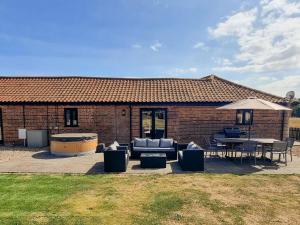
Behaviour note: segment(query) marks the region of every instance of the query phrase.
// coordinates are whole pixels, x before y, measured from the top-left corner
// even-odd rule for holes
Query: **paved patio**
[[[47,149],[40,149],[34,151],[29,149],[21,148],[16,148],[0,147],[0,172],[5,173],[72,173],[87,174],[104,173],[103,166],[103,154],[101,153],[92,154],[78,157],[56,157],[50,154]],[[253,165],[253,161],[244,160],[243,166],[240,164],[239,160],[231,161],[227,159],[216,157],[207,158],[205,166],[206,168],[205,172],[212,173],[256,174],[300,174],[300,157],[298,149],[300,150],[300,146],[297,146],[292,162],[288,161],[288,165],[286,166],[282,163],[277,163],[263,162],[262,160],[258,160],[256,166]],[[158,173],[162,174],[175,173],[184,173],[176,161],[168,161],[166,169],[141,169],[139,160],[130,160],[126,174],[137,174]]]

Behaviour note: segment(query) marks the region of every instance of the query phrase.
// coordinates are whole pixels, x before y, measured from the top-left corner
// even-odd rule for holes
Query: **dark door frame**
[[[2,110],[0,107],[0,122],[1,136],[0,144],[4,144],[4,140],[3,127],[3,119],[2,114]]]
[[[140,108],[140,137],[142,137],[142,115],[143,111],[152,111],[152,131],[155,131],[155,111],[164,111],[165,113],[165,138],[167,138],[167,133],[168,115],[167,117],[168,112],[167,108]],[[152,138],[153,138],[155,134],[151,134]]]

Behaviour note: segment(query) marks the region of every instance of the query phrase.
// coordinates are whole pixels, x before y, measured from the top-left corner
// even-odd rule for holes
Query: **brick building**
[[[22,141],[18,139],[18,128],[25,128],[29,130],[40,129],[46,129],[51,134],[67,132],[93,132],[98,133],[100,142],[110,143],[115,140],[127,143],[134,137],[150,137],[154,138],[167,137],[172,137],[180,142],[187,142],[191,140],[199,142],[206,136],[222,131],[224,127],[237,126],[243,129],[248,129],[244,124],[245,112],[215,110],[220,106],[237,100],[255,96],[270,101],[282,104],[285,100],[279,97],[234,83],[213,75],[198,79],[182,79],[178,78],[154,79],[93,78],[89,77],[0,77],[0,143],[21,145]],[[288,136],[288,123],[289,113],[285,112],[255,110],[254,115],[253,129],[258,136],[280,139]]]

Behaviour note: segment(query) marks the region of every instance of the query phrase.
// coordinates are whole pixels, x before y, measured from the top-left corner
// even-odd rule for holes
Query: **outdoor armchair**
[[[126,171],[129,160],[129,154],[128,147],[125,145],[116,146],[116,148],[118,149],[114,150],[110,148],[109,147],[105,149],[104,154],[104,171],[107,172],[124,172]]]
[[[103,153],[105,149],[106,148],[104,143],[101,143],[97,145],[96,149],[96,153]]]
[[[119,146],[117,146],[117,150],[124,150],[128,151],[129,154],[129,144],[123,143],[119,143]]]
[[[178,160],[180,167],[181,165],[182,170],[189,171],[204,171],[204,150],[200,147],[198,145],[198,149],[186,149],[188,148],[188,144],[178,144],[178,148],[180,149],[178,152]]]

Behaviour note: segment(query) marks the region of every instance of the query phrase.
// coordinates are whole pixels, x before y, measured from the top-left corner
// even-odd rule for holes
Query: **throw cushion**
[[[187,145],[187,149],[190,149],[193,144],[195,144],[193,141],[191,142]]]
[[[135,138],[134,141],[134,146],[139,147],[147,147],[147,139],[145,138]]]
[[[174,143],[173,139],[169,139],[161,138],[160,141],[160,147],[165,148],[169,148],[173,146],[173,141]]]
[[[147,139],[147,147],[159,147],[160,141],[159,139]]]
[[[186,149],[188,150],[200,150],[200,147],[196,144],[195,143],[193,144]]]
[[[111,150],[117,150],[117,148],[119,145],[120,144],[116,141],[113,141],[115,142],[108,147],[110,151]]]

